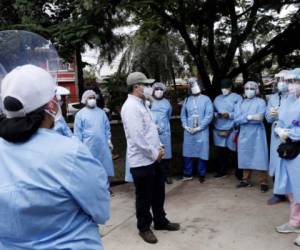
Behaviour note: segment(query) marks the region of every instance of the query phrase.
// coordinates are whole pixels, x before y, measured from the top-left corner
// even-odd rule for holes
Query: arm
[[[104,113],[104,123],[106,136],[107,140],[111,140],[111,129],[109,120],[105,112]]]
[[[268,102],[268,104],[266,110],[265,117],[268,123],[272,123],[277,120],[278,120],[278,115],[275,115],[274,112],[271,111],[276,107],[273,106],[272,101],[273,96],[271,96]]]
[[[250,117],[248,116],[249,123],[254,124],[258,124],[262,123],[265,115],[266,109],[266,104],[264,100],[261,100],[258,104],[258,108],[256,114],[251,114]]]
[[[105,170],[102,164],[92,156],[88,149],[82,144],[80,144],[73,162],[73,167],[70,172],[70,176],[69,180],[66,185],[66,188],[71,195],[78,204],[81,209],[92,218],[95,223],[99,224],[103,224],[109,219],[110,213],[110,197],[108,189],[108,178]]]
[[[211,100],[207,99],[209,100],[205,103],[205,114],[204,118],[200,121],[200,130],[202,130],[206,129],[209,125],[213,118],[213,105],[211,101]]]
[[[300,141],[300,121],[295,122],[293,123],[293,127],[288,131],[288,137],[293,141]]]
[[[172,113],[172,107],[169,101],[168,102],[169,106],[168,115],[169,121],[171,119]]]
[[[219,118],[219,113],[217,109],[217,98],[219,97],[216,97],[213,103],[214,111],[214,118]]]
[[[82,135],[83,127],[83,122],[80,116],[80,113],[78,113],[75,115],[74,128],[74,134],[82,143],[83,141],[83,133]]]
[[[234,107],[232,112],[229,113],[229,119],[234,120],[235,116],[235,114],[236,108],[240,106],[243,100],[243,98],[239,95],[238,94],[234,103]]]
[[[187,127],[187,111],[186,106],[187,102],[187,98],[186,98],[183,103],[181,110],[181,116],[180,114],[182,125],[183,128]]]
[[[64,118],[62,117],[61,121],[62,121],[63,128],[61,129],[63,129],[63,133],[65,136],[72,137],[73,135],[72,131],[71,130],[68,126]]]
[[[235,125],[239,126],[240,125],[248,123],[248,121],[246,117],[248,115],[244,114],[243,113],[241,108],[242,106],[242,102],[238,104],[235,107],[234,115]]]

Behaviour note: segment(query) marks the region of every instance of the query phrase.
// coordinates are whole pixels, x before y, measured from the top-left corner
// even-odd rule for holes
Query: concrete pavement
[[[279,250],[300,249],[292,244],[296,234],[282,235],[275,232],[275,227],[287,222],[289,213],[288,202],[273,206],[266,205],[267,200],[271,194],[271,190],[265,194],[260,193],[258,184],[251,188],[235,189],[237,182],[233,176],[217,180],[209,176],[205,184],[200,184],[197,179],[187,182],[176,181],[173,185],[167,185],[167,191],[165,207],[169,220],[181,223],[181,230],[176,232],[154,231],[159,241],[157,244],[152,245],[144,242],[137,234],[134,204],[134,187],[130,184],[113,187],[115,195],[112,199],[111,205],[112,213],[110,221],[106,225],[101,227],[102,240],[105,250],[199,250],[215,250],[219,249],[232,250]]]

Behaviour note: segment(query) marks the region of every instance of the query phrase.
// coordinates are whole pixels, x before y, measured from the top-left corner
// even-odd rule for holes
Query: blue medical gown
[[[0,240],[1,250],[56,250],[65,249],[80,250],[84,249],[97,250],[103,250],[97,224],[104,224],[109,218],[109,195],[107,183],[107,175],[101,163],[92,156],[87,147],[74,138],[70,138],[60,135],[51,129],[40,129],[28,142],[13,144],[0,138],[0,150],[1,154],[0,161]]]
[[[276,94],[271,95],[269,101],[268,99],[268,103],[265,116],[267,122],[272,124],[271,134],[270,149],[270,156],[269,171],[269,175],[274,177],[275,173],[275,169],[279,167],[280,163],[280,158],[277,152],[278,147],[280,143],[280,140],[278,136],[276,136],[274,130],[277,124],[278,119],[278,115],[277,117],[271,116],[271,109],[275,107],[278,111],[279,108],[285,100],[287,96],[288,95],[279,95],[278,93],[274,93]]]
[[[201,94],[197,96],[190,96],[185,99],[181,111],[181,118],[182,126],[193,127],[194,123],[193,115],[198,117],[198,124],[200,127],[201,131],[194,134],[191,134],[184,130],[183,153],[183,157],[192,157],[199,158],[203,160],[208,160],[209,156],[209,125],[213,118],[213,106],[211,100],[206,96]]]
[[[237,150],[238,154],[238,165],[240,169],[248,169],[261,170],[268,171],[268,148],[265,129],[263,121],[251,121],[247,120],[247,115],[260,115],[263,117],[265,116],[266,104],[264,100],[260,98],[256,97],[250,99],[244,99],[241,104],[237,108],[235,114],[235,122],[240,126],[240,130],[238,140]]]
[[[104,111],[97,107],[93,108],[93,109],[85,107],[76,114],[74,124],[74,135],[82,142],[87,146],[92,154],[96,159],[100,160],[107,172],[107,176],[114,176],[114,171],[112,157],[111,152],[109,148],[108,142],[111,138],[110,125],[109,121]]]
[[[172,157],[171,135],[170,122],[170,120],[172,112],[172,108],[168,100],[164,98],[161,100],[155,100],[152,102],[151,109],[152,114],[156,125],[158,126],[159,130],[159,137],[161,142],[164,146],[165,154],[164,159],[171,159]]]
[[[280,178],[275,180],[275,184],[276,188],[281,187],[282,190],[286,189],[285,193],[292,192],[294,198],[297,203],[300,203],[300,153],[295,159],[287,160],[281,158],[280,165]],[[289,96],[279,109],[279,118],[277,126],[280,128],[285,128],[290,129],[289,138],[293,141],[300,141],[300,98],[296,98],[293,96]],[[287,173],[287,179],[285,174]],[[273,191],[276,191],[275,187]]]
[[[63,116],[61,116],[55,123],[54,130],[61,134],[62,135],[69,137],[72,137],[73,135],[73,134],[71,130],[68,126]]]
[[[228,147],[230,150],[235,151],[236,149],[236,144],[234,141],[236,135],[236,131],[234,129],[234,113],[236,108],[242,101],[242,97],[239,95],[235,93],[231,93],[227,95],[218,95],[214,101],[214,108],[215,114],[220,113],[225,113],[225,112],[229,114],[229,119],[219,118],[215,118],[214,121],[214,126],[213,133],[214,143],[216,146],[223,147]],[[218,136],[218,131],[223,131],[226,130],[230,130],[231,131],[228,137],[223,137],[219,135]]]

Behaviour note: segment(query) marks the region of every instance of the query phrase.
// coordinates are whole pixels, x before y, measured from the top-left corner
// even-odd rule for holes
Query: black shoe
[[[260,187],[261,192],[264,193],[268,191],[269,189],[268,185],[266,184],[261,184]]]
[[[152,231],[150,230],[143,232],[140,231],[139,234],[144,241],[148,243],[153,244],[157,243],[158,241],[156,237]]]
[[[174,231],[178,231],[180,228],[180,224],[178,223],[174,223],[168,222],[167,224],[163,225],[154,225],[154,229],[157,230],[161,230]]]
[[[199,179],[200,184],[201,183],[205,182],[205,176],[200,176]]]
[[[252,187],[252,184],[244,181],[241,181],[236,187],[236,188],[251,187]]]
[[[167,177],[165,181],[167,185],[168,184],[172,184],[173,182],[172,178],[171,177]]]
[[[223,178],[227,177],[227,174],[224,174],[218,173],[214,175],[214,178]]]

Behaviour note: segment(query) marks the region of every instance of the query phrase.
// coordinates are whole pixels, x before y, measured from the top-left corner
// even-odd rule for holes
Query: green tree
[[[187,1],[181,0],[145,0],[141,1],[133,0],[122,1],[132,13],[143,22],[148,22],[151,20],[155,20],[161,24],[166,30],[172,30],[178,32],[183,39],[190,54],[207,89],[212,93],[211,85],[218,87],[220,79],[224,77],[235,77],[239,74],[246,71],[258,62],[264,61],[270,55],[288,55],[299,48],[299,43],[294,37],[300,30],[300,21],[299,1],[278,0],[274,1],[268,0],[263,1],[259,0],[206,0],[191,0]],[[293,14],[288,17],[288,21],[280,26],[281,18],[279,15],[284,8],[293,4],[296,9]],[[249,54],[249,57],[244,57],[239,52],[251,45],[254,38],[254,43],[258,44],[262,36],[265,38],[256,51],[251,50],[243,54]],[[212,85],[208,75],[213,74]]]
[[[179,49],[185,45],[176,34],[169,32],[168,34],[158,26],[153,24],[150,26],[142,25],[135,34],[134,36],[129,39],[128,46],[123,55],[119,67],[118,72],[127,74],[132,71],[141,71],[150,77],[156,79],[156,81],[162,81],[168,83],[175,83],[175,76],[182,74],[184,70],[183,63],[183,52]]]

